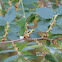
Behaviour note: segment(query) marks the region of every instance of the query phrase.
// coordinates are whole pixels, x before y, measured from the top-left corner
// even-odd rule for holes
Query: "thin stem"
[[[24,6],[23,5],[23,1],[21,0],[22,8],[24,15],[24,17],[26,17],[25,14]]]
[[[46,31],[49,32],[53,29],[52,28],[56,21],[56,19],[58,15],[55,15],[53,20],[51,24],[50,22],[50,26],[48,30]]]
[[[18,47],[16,47],[16,45],[13,41],[12,44],[18,55],[21,55],[21,52],[18,51]]]
[[[52,39],[46,38],[42,37],[44,38],[27,38],[19,39],[11,41],[7,41],[1,42],[0,43],[1,44],[9,43],[16,42],[24,40],[30,41],[31,39],[31,41],[40,40],[45,40],[52,41],[57,40],[62,41],[62,39]]]

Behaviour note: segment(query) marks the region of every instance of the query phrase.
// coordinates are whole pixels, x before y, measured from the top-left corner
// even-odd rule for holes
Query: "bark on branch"
[[[62,39],[52,39],[46,38],[42,37],[44,38],[27,38],[26,40],[26,38],[14,40],[12,41],[8,41],[0,42],[0,44],[11,43],[20,41],[25,40],[29,41],[30,39],[30,41],[33,40],[31,41],[38,40],[43,40],[52,41],[57,40],[62,41]]]

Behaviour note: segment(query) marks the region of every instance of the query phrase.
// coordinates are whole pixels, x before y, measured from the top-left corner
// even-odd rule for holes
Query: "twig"
[[[22,8],[24,15],[25,18],[25,12],[23,4],[23,1],[21,0]]]
[[[46,38],[42,37],[44,38],[27,38],[19,39],[11,41],[0,42],[0,44],[3,44],[16,42],[24,40],[28,40],[26,41],[32,40],[32,41],[37,39],[38,40],[45,40],[52,41],[57,40],[62,41],[62,39],[52,39]]]

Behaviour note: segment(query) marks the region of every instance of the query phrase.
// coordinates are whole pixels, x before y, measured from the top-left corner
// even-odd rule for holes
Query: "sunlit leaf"
[[[25,29],[25,24],[27,20],[27,18],[22,18],[18,20],[17,23],[20,27],[21,28],[19,32],[21,36],[22,34],[23,36]]]
[[[22,51],[31,50],[37,48],[44,47],[44,45],[32,45],[34,46],[29,46],[22,49]]]

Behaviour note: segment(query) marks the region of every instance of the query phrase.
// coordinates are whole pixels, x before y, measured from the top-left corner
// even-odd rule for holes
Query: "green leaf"
[[[26,17],[28,17],[32,14],[35,14],[36,11],[34,10],[26,12],[25,11]],[[30,6],[30,5],[29,4],[29,6]],[[33,17],[33,16],[32,15],[32,17]]]
[[[58,7],[58,5],[57,4],[53,4],[52,7],[53,9],[57,9]]]
[[[7,37],[9,38],[7,39],[14,40],[19,39],[19,34],[15,32],[9,32]]]
[[[57,52],[60,53],[61,53],[61,51],[56,49],[57,48],[51,47],[45,47],[51,50],[49,51],[53,54]]]
[[[31,34],[30,33],[30,37],[33,38],[40,38],[41,37],[38,33],[34,32]]]
[[[51,3],[56,3],[56,1],[54,0],[50,0]]]
[[[5,21],[4,17],[0,16],[0,26],[2,26],[6,25],[6,21]]]
[[[11,45],[7,47],[8,49],[13,48],[13,45]]]
[[[23,0],[23,4],[25,5],[25,8],[27,8],[31,9],[36,8],[36,4],[37,6],[36,2],[40,0]]]
[[[4,26],[0,26],[0,36],[3,36],[4,34]]]
[[[22,51],[31,50],[37,48],[44,47],[44,45],[32,45],[34,46],[29,46],[22,49]]]
[[[38,27],[34,29],[36,32],[42,31],[43,32],[47,31],[48,29],[48,28],[50,21],[49,20],[46,20],[38,22]]]
[[[24,48],[20,51],[22,51],[30,50],[35,49],[30,46]]]
[[[26,45],[34,45],[38,43],[35,42],[30,42]]]
[[[16,55],[14,56],[9,57],[3,61],[6,62],[15,61],[16,62],[16,61],[20,56],[22,60],[22,57],[27,57],[29,61],[30,59],[34,59],[38,58],[34,55]],[[24,61],[23,60],[23,62],[24,62]]]
[[[4,51],[0,51],[0,53],[4,53],[13,52],[17,50],[2,50]]]
[[[30,60],[31,59],[36,59],[37,58],[36,55],[21,55],[21,57],[26,57]]]
[[[17,22],[17,23],[20,27],[21,28],[19,32],[21,36],[22,35],[23,35],[25,30],[25,26],[27,18],[21,18],[23,19],[19,19]]]
[[[20,28],[17,24],[12,22],[10,25],[10,28],[9,29],[13,32],[19,32]]]
[[[24,18],[22,18],[18,20],[17,23],[20,27],[25,26],[26,20],[28,19]]]
[[[19,55],[17,55],[9,57],[2,62],[9,62],[15,60],[19,58]]]
[[[27,4],[26,7],[29,7],[27,8],[32,9],[36,7],[32,4]]]
[[[50,46],[51,42],[50,41],[46,41],[47,46]]]
[[[56,21],[56,22],[58,26],[62,29],[62,18],[61,18]]]
[[[6,2],[3,9],[7,9],[11,6],[7,3]],[[6,13],[6,12],[5,11],[5,13]]]
[[[53,34],[62,34],[62,30],[59,26],[55,26],[52,28],[52,31],[49,31]]]
[[[8,3],[8,0],[1,0],[5,3]]]
[[[52,18],[55,14],[55,13],[52,9],[48,8],[38,8],[36,9],[37,13],[37,15],[38,13],[40,17],[47,19]]]
[[[23,0],[23,3],[26,4],[31,4],[40,0]]]
[[[57,62],[50,54],[46,54],[45,59],[46,59],[52,62]]]
[[[45,47],[44,45],[33,45],[32,48],[36,48]]]
[[[16,11],[14,6],[13,6],[9,9],[11,10],[8,10],[7,14],[5,16],[5,20],[9,22],[13,21],[15,19],[16,15]]]
[[[62,53],[61,54],[56,52],[54,55],[56,56],[59,62],[62,62],[62,55],[61,57]]]
[[[57,9],[56,14],[61,15],[62,13],[62,5]]]

